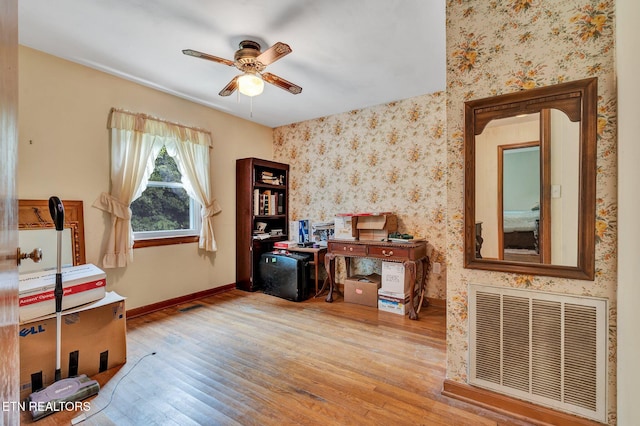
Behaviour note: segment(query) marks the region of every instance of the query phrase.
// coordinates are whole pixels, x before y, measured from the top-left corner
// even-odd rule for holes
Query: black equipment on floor
[[[297,302],[305,300],[310,296],[309,262],[312,256],[306,254],[282,252],[270,252],[262,254],[259,269],[259,274],[264,293]]]

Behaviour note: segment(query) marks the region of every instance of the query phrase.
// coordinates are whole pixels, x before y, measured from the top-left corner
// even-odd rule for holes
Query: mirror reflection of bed
[[[499,208],[498,233],[502,235],[502,241],[499,241],[499,259],[541,263],[539,234],[540,226],[540,145],[538,141],[526,143],[505,145],[498,146],[498,179],[498,200]]]
[[[19,200],[18,229],[20,251],[27,254],[36,248],[42,249],[42,260],[36,263],[29,259],[22,260],[18,268],[19,274],[56,268],[57,260],[57,243],[58,233],[49,213],[48,200]],[[83,213],[83,201],[62,200],[65,211],[64,228],[62,232],[62,241],[61,262],[62,266],[80,265],[86,263],[85,254]]]
[[[519,210],[505,210],[503,213],[504,217],[503,234],[503,259],[513,261],[540,262],[539,235],[539,208],[537,211]]]

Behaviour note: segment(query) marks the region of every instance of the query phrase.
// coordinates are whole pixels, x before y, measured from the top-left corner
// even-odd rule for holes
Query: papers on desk
[[[425,240],[425,238],[423,238],[415,237],[411,239],[393,238],[388,238],[389,241],[395,243],[411,243],[424,242]]]

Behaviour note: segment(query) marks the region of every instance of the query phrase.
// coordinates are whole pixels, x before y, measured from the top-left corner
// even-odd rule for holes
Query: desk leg
[[[315,282],[315,295],[319,294],[318,293],[319,270],[319,256],[318,251],[314,252]]]
[[[331,253],[327,253],[325,256],[325,268],[328,276],[329,286],[329,292],[327,297],[325,300],[329,303],[333,302],[333,293],[335,286],[335,254]]]
[[[405,274],[410,273],[411,290],[409,293],[409,319],[414,320],[418,320],[418,315],[415,310],[414,301],[415,294],[414,296],[415,283],[417,272],[416,270],[417,266],[417,262],[408,260],[403,263],[405,271]]]
[[[314,298],[316,298],[322,294],[325,290],[329,282],[329,278],[328,277],[323,280],[322,288],[321,286],[320,290],[315,294]]]
[[[429,257],[422,258],[422,272],[421,276],[422,290],[422,294],[423,300],[421,306],[425,307],[429,305],[426,297],[427,289],[428,279],[430,268],[431,263]]]

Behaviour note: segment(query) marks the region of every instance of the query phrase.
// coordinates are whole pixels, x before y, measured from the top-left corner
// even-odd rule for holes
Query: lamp
[[[247,96],[252,97],[258,95],[262,93],[264,88],[264,83],[262,79],[258,74],[252,73],[245,73],[238,78],[238,88],[239,92]]]

